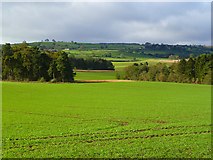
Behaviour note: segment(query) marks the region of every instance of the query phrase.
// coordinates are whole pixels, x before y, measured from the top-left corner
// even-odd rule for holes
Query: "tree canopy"
[[[55,81],[70,82],[74,80],[74,76],[72,63],[70,61],[67,54],[64,52],[59,52],[55,53],[49,52],[45,52],[40,50],[36,47],[32,47],[25,43],[19,44],[12,47],[9,43],[4,45],[3,44],[2,51],[2,79],[5,80],[14,80],[21,81],[25,80],[30,81],[36,81],[41,79],[44,81],[50,81],[51,79],[55,79]]]
[[[149,66],[148,63],[143,64],[141,63],[139,64],[135,64],[130,66],[125,69],[125,74],[124,78],[126,79],[137,80],[152,81],[173,82],[197,83],[210,84],[212,84],[212,80],[211,77],[212,73],[212,69],[213,55],[211,54],[206,55],[206,53],[195,58],[183,59],[182,59],[177,63],[172,64],[171,66],[167,66],[167,65],[162,63],[158,63],[155,65]]]
[[[35,46],[29,46],[26,42],[20,43],[22,44],[11,45],[8,43],[2,46],[2,79],[5,80],[28,81],[38,81],[38,80],[42,81],[63,82],[70,82],[74,81],[74,77],[75,73],[73,71],[74,67],[78,69],[105,70],[114,70],[114,67],[111,61],[109,61],[102,59],[91,58],[87,59],[80,58],[76,58],[72,56],[69,57],[68,53],[61,51],[48,51],[42,50]]]

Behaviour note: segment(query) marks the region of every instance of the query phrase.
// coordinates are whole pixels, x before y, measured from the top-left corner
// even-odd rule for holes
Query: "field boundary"
[[[77,69],[73,71],[77,72],[115,72],[115,70],[87,70],[86,70]]]
[[[73,82],[78,83],[96,83],[109,82],[137,82],[133,80],[76,80]]]

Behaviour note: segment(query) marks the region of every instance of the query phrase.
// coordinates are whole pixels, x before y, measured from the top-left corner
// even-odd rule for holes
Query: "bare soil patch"
[[[180,61],[181,60],[159,60],[159,62],[163,62],[172,63],[176,63]]]

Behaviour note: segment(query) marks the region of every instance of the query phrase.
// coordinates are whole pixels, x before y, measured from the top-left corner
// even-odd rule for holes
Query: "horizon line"
[[[140,45],[148,43],[152,44],[165,45],[184,45],[191,46],[189,45],[194,46],[202,46],[213,47],[213,45],[209,44],[211,45],[203,44],[197,44],[177,43],[172,44],[170,43],[155,43],[147,41],[142,43],[140,42],[91,42],[87,41],[89,42],[72,41],[68,41],[58,40],[59,41],[54,41],[57,42],[73,43],[77,42],[76,43],[95,44],[138,44]],[[28,43],[47,42],[53,42],[51,43],[55,42],[51,40],[47,41],[43,40],[44,41],[28,41],[24,40],[21,42],[0,42],[0,45],[3,45],[8,43],[13,44],[19,44],[24,42]]]

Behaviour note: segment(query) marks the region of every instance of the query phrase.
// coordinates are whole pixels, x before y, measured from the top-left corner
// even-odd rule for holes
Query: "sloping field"
[[[161,59],[159,58],[160,59],[149,58],[147,59],[141,59],[138,61],[121,62],[112,62],[115,67],[116,72],[117,71],[120,71],[124,69],[124,68],[134,64],[134,63],[138,63],[138,64],[147,62],[150,64],[148,65],[153,65],[159,63],[159,62],[164,63],[168,65],[170,65],[174,63],[176,63],[180,60]]]
[[[23,157],[30,158],[42,158],[61,157],[65,158],[78,157],[82,158],[91,157],[95,158],[102,157],[107,158],[111,157],[116,158],[120,157],[135,158],[211,158],[211,87],[206,85],[144,82],[91,83],[58,84],[38,83],[25,83],[3,82],[3,158]]]
[[[76,80],[111,80],[116,79],[116,72],[114,71],[110,71],[110,70],[106,72],[107,71],[95,70],[88,70],[90,71],[86,70],[85,71],[83,70],[84,71],[78,70],[80,71],[76,71],[75,81]]]

